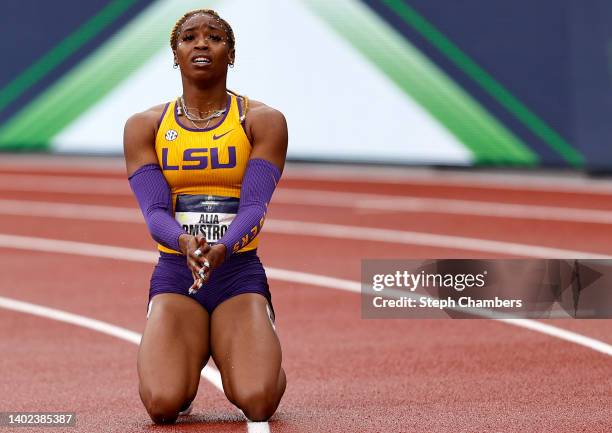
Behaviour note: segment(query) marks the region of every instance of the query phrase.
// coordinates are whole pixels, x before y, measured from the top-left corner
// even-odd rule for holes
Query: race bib
[[[176,199],[175,216],[176,220],[186,232],[192,235],[200,235],[204,236],[209,244],[215,244],[224,235],[237,213],[239,204],[239,198],[205,195],[178,195]]]

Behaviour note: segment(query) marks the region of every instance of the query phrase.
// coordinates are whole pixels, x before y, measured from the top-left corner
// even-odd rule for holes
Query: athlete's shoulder
[[[285,118],[282,112],[276,109],[271,107],[264,103],[260,101],[254,100],[249,100],[249,108],[247,114],[247,120],[249,116],[253,119],[254,118],[261,120],[263,117],[264,121],[266,120],[278,121],[282,120],[285,121]]]
[[[136,113],[129,117],[125,124],[124,133],[124,153],[128,175],[131,175],[139,167],[145,164],[152,163],[157,163],[157,158],[154,146],[158,125],[158,121],[163,111],[166,104],[161,104],[150,108],[142,112]]]
[[[159,120],[161,116],[168,104],[169,103],[162,103],[149,108],[144,111],[135,113],[127,119],[125,126],[125,130],[132,129],[143,129],[147,130],[151,128],[155,130],[157,129]]]
[[[281,111],[271,107],[260,101],[250,100],[248,110],[246,114],[246,123],[245,125],[248,131],[252,134],[257,130],[272,128],[278,130],[278,129],[286,131],[287,127],[286,119],[284,115]]]
[[[282,171],[284,164],[287,151],[288,141],[287,123],[285,117],[282,112],[259,101],[252,101],[246,117],[246,125],[247,134],[253,146],[253,150],[251,157],[265,159],[273,163]]]

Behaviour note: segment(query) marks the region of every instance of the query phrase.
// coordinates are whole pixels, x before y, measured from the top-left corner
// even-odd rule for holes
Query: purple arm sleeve
[[[178,239],[181,234],[185,233],[173,216],[172,202],[170,189],[158,164],[147,164],[138,168],[129,178],[129,182],[132,190],[139,204],[151,235],[157,242],[166,247],[180,252]]]
[[[226,245],[226,257],[240,250],[250,243],[258,234],[262,228],[268,204],[281,176],[279,169],[267,160],[261,159],[250,159],[246,168],[242,183],[239,206],[237,214],[224,235],[218,243]]]

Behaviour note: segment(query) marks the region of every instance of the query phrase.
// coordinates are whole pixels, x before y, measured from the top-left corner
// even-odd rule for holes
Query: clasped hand
[[[192,273],[194,280],[193,284],[189,289],[189,294],[195,294],[210,277],[211,272],[222,264],[225,258],[226,247],[222,244],[217,244],[212,246],[207,243],[205,237],[199,235],[195,236],[187,234],[184,234],[179,237],[179,245],[182,253],[186,256],[187,264]]]

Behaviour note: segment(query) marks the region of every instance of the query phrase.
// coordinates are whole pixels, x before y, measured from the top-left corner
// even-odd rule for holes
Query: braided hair
[[[229,23],[219,16],[217,12],[211,9],[198,9],[187,12],[180,18],[177,21],[172,29],[170,36],[170,46],[173,51],[177,49],[178,37],[181,26],[190,18],[196,15],[201,14],[210,15],[223,26],[228,38],[228,44],[231,51],[235,46],[235,38],[234,33]]]

